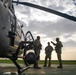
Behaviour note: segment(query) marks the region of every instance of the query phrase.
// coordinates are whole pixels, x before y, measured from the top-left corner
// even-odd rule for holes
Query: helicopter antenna
[[[55,14],[68,19],[76,22],[76,17],[72,16],[69,15],[55,10],[51,9],[41,6],[34,4],[26,2],[18,2],[19,5],[20,4],[25,5],[31,7],[39,9],[47,12]],[[17,3],[16,1],[13,1],[13,3]]]

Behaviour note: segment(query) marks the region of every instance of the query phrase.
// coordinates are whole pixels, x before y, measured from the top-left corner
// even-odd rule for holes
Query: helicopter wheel
[[[27,62],[27,66],[31,64],[34,64],[36,61],[36,55],[32,52],[30,52],[25,56],[24,61],[25,63],[26,61],[25,65]]]

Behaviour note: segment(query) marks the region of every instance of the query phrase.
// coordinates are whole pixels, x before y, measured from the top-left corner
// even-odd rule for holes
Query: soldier
[[[37,36],[37,38],[34,42],[34,51],[37,57],[36,63],[34,64],[34,68],[36,68],[40,69],[40,67],[38,67],[38,62],[40,58],[40,51],[42,48],[42,46],[40,40],[40,36]]]
[[[61,52],[62,54],[61,50],[63,46],[60,40],[58,39],[60,38],[56,38],[56,42],[58,43],[55,43],[51,41],[52,44],[55,45],[55,50],[57,54],[57,57],[59,62],[59,66],[56,68],[63,68],[62,65]]]
[[[44,65],[43,67],[46,67],[47,65],[47,60],[49,57],[49,62],[48,67],[52,66],[51,65],[51,54],[53,50],[53,48],[50,44],[50,42],[48,42],[48,46],[46,46],[45,51],[45,55],[46,53]]]

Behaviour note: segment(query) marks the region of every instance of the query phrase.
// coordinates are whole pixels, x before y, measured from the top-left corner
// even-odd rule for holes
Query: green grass
[[[63,60],[62,62],[63,64],[67,64],[74,65],[72,64],[76,65],[76,60]],[[10,60],[6,59],[0,59],[0,63],[9,63],[7,64],[12,63],[10,64],[14,63]],[[52,60],[52,64],[58,64],[58,61],[56,60]],[[18,63],[23,64],[24,63],[23,60],[17,60]],[[38,62],[40,63],[38,64],[44,64],[44,61],[42,60]]]
[[[7,64],[12,63],[14,63],[10,60],[6,59],[1,60],[3,59],[0,59],[0,63],[9,63]],[[24,62],[21,60],[17,60],[17,62],[22,64]]]
[[[63,60],[62,63],[64,64],[68,64],[72,65],[75,64],[76,66],[76,60]],[[56,60],[52,60],[52,62],[50,63],[54,64],[58,64],[58,61]],[[44,64],[44,61],[39,61],[39,64]]]

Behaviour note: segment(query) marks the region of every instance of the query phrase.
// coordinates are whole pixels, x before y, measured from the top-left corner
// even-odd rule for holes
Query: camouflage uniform
[[[38,68],[38,62],[40,58],[40,51],[42,47],[40,40],[40,37],[38,35],[37,38],[34,42],[34,51],[37,57],[37,61],[34,65],[34,68]]]
[[[63,46],[61,42],[60,40],[59,42],[59,38],[56,38],[57,43],[52,42],[53,44],[54,46],[55,44],[55,50],[57,54],[57,59],[58,57],[59,64],[58,68],[62,68],[62,64],[61,53],[62,53],[61,50]]]
[[[53,48],[48,41],[48,46],[46,46],[45,51],[46,56],[45,57],[44,67],[46,67],[47,63],[47,59],[49,59],[49,62],[48,67],[52,66],[51,65],[51,54],[53,50]]]

